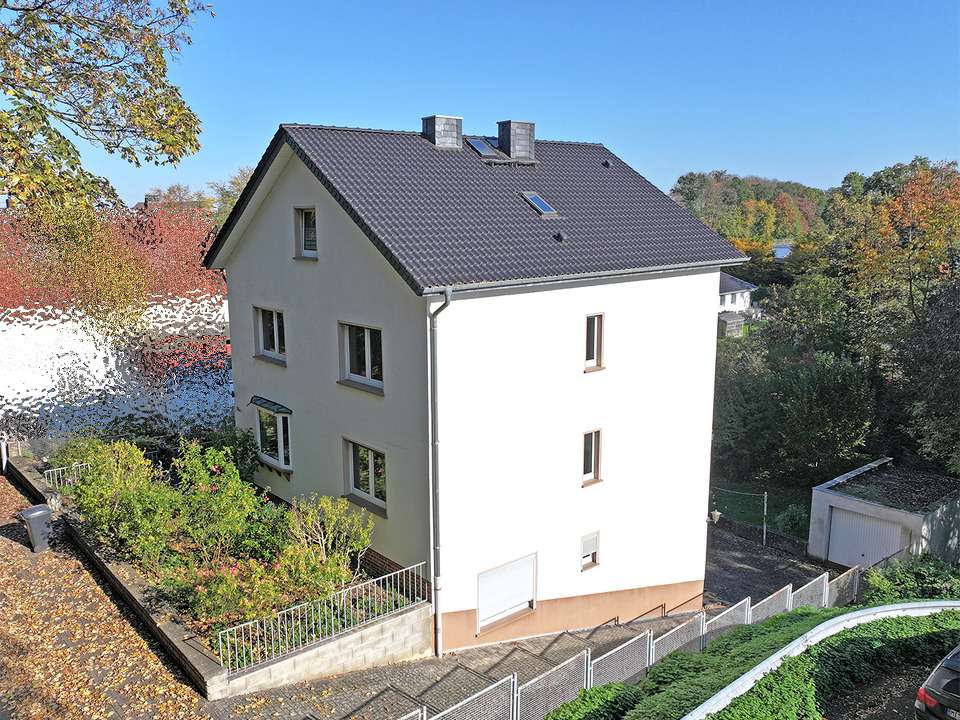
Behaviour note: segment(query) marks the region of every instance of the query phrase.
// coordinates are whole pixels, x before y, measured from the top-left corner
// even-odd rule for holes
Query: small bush
[[[775,526],[779,532],[795,537],[806,538],[809,533],[809,526],[810,518],[806,508],[800,504],[790,504],[785,510],[777,515],[775,519]]]
[[[544,720],[620,720],[642,697],[642,692],[637,687],[618,682],[614,682],[580,691],[576,700],[564,704],[546,715]]]
[[[863,600],[865,604],[887,604],[914,600],[953,599],[960,597],[960,568],[949,565],[927,554],[915,557],[910,557],[879,570],[869,570],[864,577],[868,587]]]
[[[348,566],[352,557],[358,560],[371,544],[374,518],[367,512],[357,511],[346,498],[334,498],[312,494],[309,497],[295,498],[289,512],[290,530],[295,542],[314,553],[318,559]]]

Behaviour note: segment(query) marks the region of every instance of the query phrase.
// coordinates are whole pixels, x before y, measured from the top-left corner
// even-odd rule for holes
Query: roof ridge
[[[296,123],[281,123],[280,127],[284,129],[297,128],[325,130],[369,133],[373,133],[403,135],[414,135],[419,136],[422,134],[418,131],[400,130],[394,130],[370,128],[351,127],[343,126],[332,126],[308,124]]]

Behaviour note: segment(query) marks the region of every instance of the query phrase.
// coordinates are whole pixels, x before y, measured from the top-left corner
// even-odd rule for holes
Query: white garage
[[[893,467],[890,458],[883,458],[814,488],[812,501],[808,554],[840,565],[866,568],[893,556],[901,557],[926,550],[950,564],[960,560],[960,479]]]

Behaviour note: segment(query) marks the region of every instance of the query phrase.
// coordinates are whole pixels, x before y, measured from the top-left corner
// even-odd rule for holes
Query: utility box
[[[26,526],[33,552],[40,552],[48,549],[52,531],[51,509],[46,504],[33,506],[21,512],[20,516]]]

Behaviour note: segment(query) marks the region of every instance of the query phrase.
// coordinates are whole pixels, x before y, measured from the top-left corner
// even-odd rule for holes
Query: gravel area
[[[711,524],[708,537],[704,600],[704,606],[720,604],[733,605],[749,595],[755,603],[760,601],[788,584],[792,583],[795,590],[825,572],[831,572],[831,579],[838,574],[827,566],[736,536]]]

